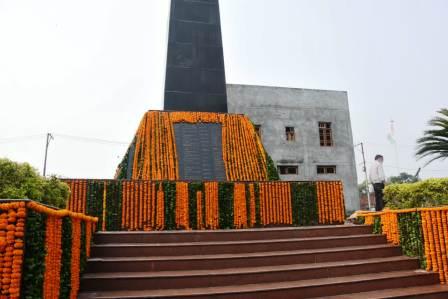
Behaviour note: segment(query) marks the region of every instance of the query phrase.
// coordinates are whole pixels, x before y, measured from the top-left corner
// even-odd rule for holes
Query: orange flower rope
[[[442,271],[439,272],[440,279],[442,283],[446,283],[446,280],[445,273],[447,273],[447,265],[446,261],[447,257],[446,253],[445,240],[442,221],[442,211],[435,211],[436,215],[437,231],[438,235],[437,236],[437,240],[439,244],[439,251],[440,263],[439,267]]]
[[[156,203],[157,205],[157,215],[156,228],[159,230],[163,230],[165,225],[165,220],[164,193],[163,188],[161,183],[157,192],[156,198],[157,197]]]
[[[247,216],[246,201],[246,197],[245,184],[239,183],[235,183],[234,186],[234,224],[235,228],[246,228],[247,226]]]
[[[424,244],[424,248],[426,260],[426,264],[427,264],[426,270],[429,271],[432,267],[431,259],[427,257],[430,257],[430,251],[429,232],[429,225],[427,215],[427,211],[423,211],[421,212],[422,220],[422,225]]]
[[[106,222],[107,204],[107,184],[105,181],[103,184],[103,207],[102,214],[102,231],[106,231]]]
[[[78,213],[67,210],[55,210],[35,202],[17,202],[0,204],[0,259],[3,269],[0,273],[1,277],[1,290],[2,298],[19,298],[20,294],[21,272],[21,266],[23,262],[24,235],[25,223],[27,208],[47,215],[45,238],[45,267],[43,289],[43,294],[44,298],[59,298],[60,277],[62,253],[62,217],[70,217],[72,220],[72,224],[77,222],[86,221],[86,254],[90,255],[90,246],[91,234],[98,219]],[[79,288],[79,260],[80,254],[76,260],[76,254],[72,253],[72,263],[78,263],[78,268],[72,268],[71,275],[71,279],[72,291],[71,298],[76,298]],[[77,236],[76,229],[72,234],[72,244],[77,244],[80,249],[81,235]],[[8,263],[10,263],[10,269],[5,270]],[[74,207],[70,205],[66,207]]]
[[[86,248],[86,256],[89,257],[90,257],[91,245],[92,234],[93,232],[92,222],[86,222],[86,240],[85,244]]]
[[[1,298],[20,298],[20,290],[22,271],[24,240],[23,241],[26,214],[25,203],[23,202],[10,203],[0,204],[0,262],[1,266],[0,271],[0,282]]]
[[[318,212],[318,218],[319,224],[326,224],[343,223],[345,219],[345,210],[343,196],[343,190],[341,182],[324,182],[320,181],[316,183],[317,196]]]
[[[252,183],[250,184],[249,184],[250,202],[250,227],[254,227],[256,224],[256,210],[255,195],[255,191],[254,184]]]
[[[206,229],[218,229],[219,225],[218,199],[218,182],[204,182],[205,195],[206,215],[205,214],[206,222]]]
[[[370,213],[362,213],[359,215],[366,217],[366,221],[373,222],[370,218],[381,217],[383,232],[389,241],[398,244],[399,242],[399,230],[397,218],[397,214],[410,213],[420,213],[421,217],[421,226],[423,234],[423,244],[424,254],[426,261],[426,270],[439,273],[439,277],[442,284],[446,284],[448,280],[448,262],[447,258],[448,240],[447,241],[448,233],[448,207],[438,207],[434,208],[424,208],[396,210],[386,210],[382,212]]]
[[[178,169],[173,124],[178,122],[197,123],[220,123],[222,127],[222,151],[227,180],[267,180],[267,164],[264,148],[250,121],[246,116],[240,115],[222,114],[202,112],[171,112],[149,111],[144,116],[137,131],[136,138],[132,179],[173,180],[178,179]]]
[[[80,277],[79,278],[80,268],[80,259],[81,237],[81,223],[79,219],[73,219],[72,224],[72,236],[71,259],[71,282],[70,299],[76,299],[79,291]],[[44,294],[44,298],[48,298],[45,296]]]
[[[176,225],[178,229],[190,229],[189,220],[189,201],[188,188],[188,184],[183,182],[177,182],[176,185]]]
[[[46,225],[46,238],[45,242],[46,250],[44,279],[43,290],[43,298],[55,299],[59,298],[60,274],[61,267],[62,249],[61,251],[62,241],[61,239],[62,235],[62,219],[52,215],[47,218]]]

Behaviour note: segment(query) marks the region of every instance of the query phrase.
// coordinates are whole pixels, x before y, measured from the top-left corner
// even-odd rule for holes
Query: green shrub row
[[[415,183],[393,184],[386,186],[384,193],[385,204],[389,207],[395,209],[401,209],[421,207],[427,207],[444,205],[448,204],[448,178],[442,178],[438,179],[431,179],[420,181]]]
[[[64,183],[55,177],[45,178],[39,175],[38,171],[27,163],[19,163],[6,159],[0,159],[0,199],[30,199],[60,208],[65,208],[69,195],[69,187]]]

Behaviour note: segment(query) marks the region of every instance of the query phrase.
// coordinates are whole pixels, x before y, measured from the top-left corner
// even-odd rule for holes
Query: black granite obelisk
[[[227,99],[220,17],[218,0],[172,0],[170,16],[165,90],[164,109],[176,111],[227,112]]]

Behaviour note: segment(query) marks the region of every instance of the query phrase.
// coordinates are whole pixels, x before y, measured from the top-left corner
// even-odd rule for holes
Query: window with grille
[[[298,173],[298,166],[296,165],[280,165],[282,166],[278,166],[278,170],[281,175],[297,175]]]
[[[319,127],[320,145],[323,146],[333,146],[332,127],[330,122],[319,122]]]
[[[285,127],[286,139],[288,141],[295,141],[295,128],[293,127]]]
[[[331,166],[325,165],[327,166],[317,166],[317,174],[336,174],[336,166],[332,165]]]
[[[255,131],[257,135],[261,138],[261,125],[254,125]]]

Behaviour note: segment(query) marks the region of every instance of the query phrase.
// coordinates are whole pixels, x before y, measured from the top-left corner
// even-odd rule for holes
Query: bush
[[[385,203],[387,207],[394,208],[406,208],[425,207],[445,205],[448,204],[448,178],[443,178],[441,179],[430,179],[414,183],[400,184],[392,184],[385,187],[384,194]]]
[[[0,199],[31,199],[35,201],[61,208],[65,208],[70,193],[68,185],[62,182],[55,177],[47,179],[39,175],[36,169],[32,167],[27,163],[18,163],[5,159],[0,159]]]

